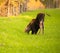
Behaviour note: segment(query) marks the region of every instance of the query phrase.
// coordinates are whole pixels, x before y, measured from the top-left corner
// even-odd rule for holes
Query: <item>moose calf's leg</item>
[[[43,35],[44,33],[44,21],[43,23]]]
[[[27,28],[26,26],[25,32],[29,34],[30,30],[31,30],[29,26]]]
[[[42,35],[44,32],[44,22],[42,21],[40,21],[40,29]]]

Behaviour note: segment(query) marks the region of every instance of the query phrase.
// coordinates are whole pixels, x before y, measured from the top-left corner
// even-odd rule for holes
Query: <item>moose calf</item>
[[[31,30],[32,32],[32,34],[37,34],[37,33],[40,28],[41,33],[44,33],[44,20],[45,14],[44,13],[41,13],[37,14],[37,15],[36,19],[32,19],[32,20],[27,26],[25,30],[26,33],[27,31],[28,35]]]

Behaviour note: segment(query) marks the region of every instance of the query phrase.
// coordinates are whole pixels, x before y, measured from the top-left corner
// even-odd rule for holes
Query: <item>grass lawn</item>
[[[0,17],[0,53],[60,53],[60,10],[58,9],[46,9],[44,10],[38,10],[25,12],[19,15],[20,16],[12,17]],[[31,20],[32,19],[36,17],[36,16],[39,12],[43,12],[47,13],[51,15],[50,17],[46,15],[45,18],[45,20],[44,25],[45,23],[44,32],[45,32],[44,35],[42,35],[38,33],[37,35],[33,35],[29,34],[29,35],[24,32],[24,30],[26,26]]]

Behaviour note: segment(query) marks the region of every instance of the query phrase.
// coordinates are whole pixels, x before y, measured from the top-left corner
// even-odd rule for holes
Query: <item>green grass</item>
[[[0,17],[0,53],[60,53],[60,10],[58,9],[46,9],[44,10],[38,10],[25,12],[19,15],[20,16],[12,17]],[[38,12],[43,12],[47,13],[51,15],[51,17],[50,17],[46,15],[45,18],[45,22],[44,22],[45,24],[44,33],[45,31],[44,35],[38,34],[37,35],[33,35],[29,34],[29,35],[24,32],[24,30],[26,26],[31,20],[32,19],[36,17],[37,13],[40,13]]]

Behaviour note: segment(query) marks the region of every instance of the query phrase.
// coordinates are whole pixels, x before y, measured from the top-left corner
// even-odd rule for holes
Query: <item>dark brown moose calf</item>
[[[40,28],[40,31],[43,35],[44,31],[44,20],[45,14],[44,13],[41,13],[37,14],[37,15],[36,19],[32,19],[32,20],[27,26],[25,30],[25,32],[30,33],[28,32],[32,31],[32,34],[37,34],[37,33]]]

